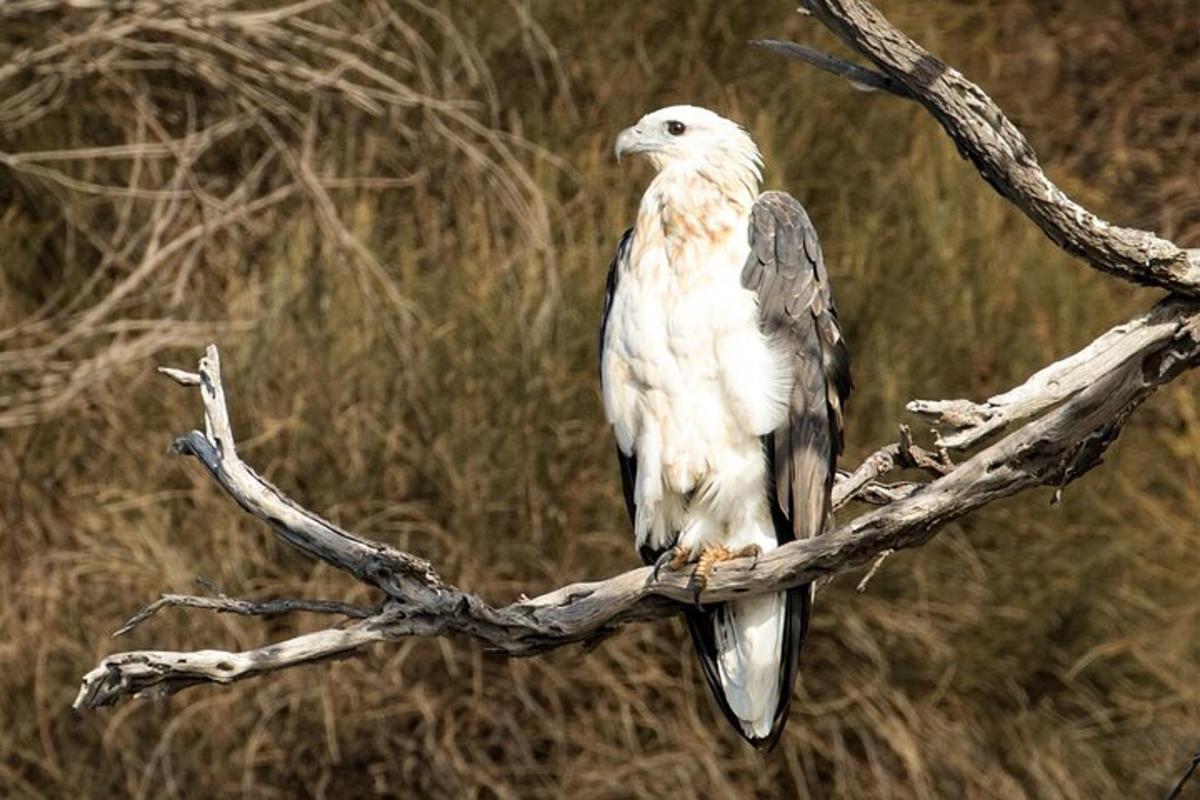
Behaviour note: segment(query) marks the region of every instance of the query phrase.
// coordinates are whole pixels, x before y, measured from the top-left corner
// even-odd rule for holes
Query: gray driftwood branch
[[[285,542],[379,589],[384,599],[377,611],[348,624],[241,653],[207,650],[195,652],[135,651],[109,656],[84,677],[75,707],[109,705],[126,696],[165,694],[202,682],[225,683],[291,666],[348,655],[370,643],[412,636],[463,635],[476,639],[487,649],[513,656],[532,655],[573,643],[599,640],[624,624],[675,614],[690,598],[686,574],[666,572],[651,583],[649,568],[639,568],[603,581],[573,584],[533,598],[498,607],[442,579],[426,561],[348,532],[298,506],[239,459],[229,422],[216,347],[209,347],[197,374],[171,371],[175,377],[202,388],[207,432],[194,431],[175,442],[175,451],[195,456],[240,506],[268,523]],[[1130,412],[1159,386],[1200,361],[1200,306],[1190,301],[1166,301],[1148,316],[1130,323],[1122,335],[1139,342],[1119,364],[1102,364],[1084,385],[1049,412],[956,466],[917,463],[905,441],[882,448],[836,486],[835,503],[845,503],[861,490],[890,491],[874,480],[894,468],[907,466],[945,473],[926,484],[906,484],[883,506],[860,515],[818,539],[790,543],[754,561],[746,558],[717,566],[701,599],[711,602],[786,588],[862,565],[880,553],[923,544],[945,524],[999,498],[1039,485],[1063,486],[1097,464]],[[157,605],[193,605],[245,613],[277,613],[287,610],[319,610],[358,616],[356,606],[320,606],[299,601],[238,605],[192,600],[161,602]]]
[[[1174,301],[1163,303],[1126,323],[1114,327],[1077,353],[1050,365],[1034,374],[1022,385],[980,403],[960,399],[935,401],[915,400],[906,405],[910,412],[935,418],[941,429],[936,441],[939,446],[948,449],[961,449],[973,446],[987,437],[1013,423],[1040,413],[1074,395],[1146,348],[1175,334],[1181,309],[1190,308],[1188,304]]]
[[[918,100],[935,115],[988,181],[1027,212],[1056,242],[1102,269],[1136,282],[1157,284],[1177,291],[1145,314],[1116,327],[1079,352],[1043,369],[1021,386],[978,405],[967,401],[917,401],[909,408],[932,417],[942,429],[938,451],[922,449],[903,429],[897,442],[883,446],[853,470],[839,474],[833,497],[837,509],[856,499],[875,506],[817,539],[789,543],[757,560],[743,559],[717,565],[701,598],[705,603],[782,589],[864,565],[892,551],[922,545],[947,524],[995,500],[1038,486],[1063,487],[1098,464],[1131,412],[1157,388],[1200,362],[1200,283],[1189,253],[1151,234],[1111,226],[1070,201],[1046,179],[1022,136],[978,88],[919,48],[862,0],[809,1],[811,12],[875,65],[878,73],[832,58],[803,58],[870,88],[879,88]],[[442,578],[426,560],[339,528],[288,498],[239,459],[229,417],[217,349],[209,346],[197,372],[162,370],[182,385],[200,387],[206,427],[177,439],[173,450],[197,458],[241,508],[265,521],[284,542],[378,590],[380,600],[373,610],[324,601],[282,600],[259,602],[167,595],[135,616],[122,631],[166,606],[190,606],[235,613],[270,614],[301,610],[340,614],[349,620],[332,627],[244,652],[144,650],[109,655],[84,677],[74,707],[108,706],[130,696],[162,696],[199,683],[226,683],[302,664],[349,656],[369,644],[415,636],[467,636],[488,650],[511,656],[529,656],[574,643],[598,642],[625,624],[675,615],[691,598],[686,574],[665,572],[651,583],[649,568],[635,569],[606,580],[569,585],[529,599],[496,606]],[[972,446],[1016,424],[1017,428],[957,464],[946,452]],[[926,482],[883,483],[884,476],[903,468],[926,476]]]
[[[802,7],[875,68],[871,69],[794,43],[764,40],[753,44],[852,80],[858,87],[883,90],[920,103],[941,125],[960,151],[992,187],[1019,208],[1060,247],[1103,271],[1140,284],[1151,285],[1200,298],[1200,250],[1186,250],[1150,232],[1116,226],[1076,203],[1045,175],[1028,140],[981,88],[919,45],[892,24],[866,0],[801,0]]]

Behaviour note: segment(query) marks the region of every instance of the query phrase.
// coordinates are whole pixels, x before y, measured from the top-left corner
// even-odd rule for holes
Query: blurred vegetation
[[[109,651],[142,647],[245,648],[320,625],[315,619],[248,620],[175,612],[114,643],[108,636],[138,604],[206,576],[232,595],[366,599],[364,588],[284,547],[223,497],[198,468],[163,454],[170,437],[200,423],[197,398],[152,374],[154,364],[191,365],[207,340],[219,341],[245,458],[293,496],[346,526],[430,558],[445,576],[498,602],[635,565],[595,381],[594,344],[605,270],[617,237],[631,221],[647,171],[612,163],[612,135],[649,109],[687,100],[745,122],[766,153],[768,186],[785,187],[805,203],[821,232],[856,365],[848,462],[893,436],[907,399],[994,395],[1155,300],[1067,258],[980,181],[923,111],[746,47],[764,35],[840,48],[790,3],[668,2],[620,5],[586,0],[304,2],[95,3],[11,0],[0,11],[0,794],[13,797],[539,797],[777,796],[859,798],[1144,796],[1165,790],[1200,741],[1199,611],[1200,420],[1191,376],[1140,409],[1107,460],[1052,508],[1044,491],[991,506],[917,551],[894,555],[862,596],[848,574],[823,590],[788,733],[777,751],[763,757],[734,738],[713,711],[679,623],[635,626],[595,649],[513,661],[483,655],[469,642],[414,640],[354,660],[75,717],[66,711],[80,675]],[[982,84],[1025,130],[1054,178],[1098,213],[1200,246],[1200,8],[1191,0],[1001,0],[985,3],[885,0],[879,4],[899,26]]]

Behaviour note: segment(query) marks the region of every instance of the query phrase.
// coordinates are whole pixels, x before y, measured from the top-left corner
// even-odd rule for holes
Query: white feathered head
[[[615,153],[618,159],[627,154],[644,154],[659,172],[672,171],[705,173],[711,177],[749,186],[753,192],[761,180],[762,159],[756,144],[741,126],[705,108],[687,105],[678,105],[660,109],[645,115],[634,125],[620,132],[615,142]]]

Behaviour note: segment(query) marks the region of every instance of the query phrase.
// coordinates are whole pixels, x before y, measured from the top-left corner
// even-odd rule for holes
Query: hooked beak
[[[618,134],[615,144],[614,151],[618,164],[623,155],[627,154],[643,152],[648,149],[647,143],[642,138],[642,131],[635,126],[623,130]]]

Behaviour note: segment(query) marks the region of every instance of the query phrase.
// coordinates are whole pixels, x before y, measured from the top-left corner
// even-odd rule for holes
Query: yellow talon
[[[689,581],[689,587],[693,594],[694,603],[697,607],[701,606],[699,599],[701,594],[707,586],[709,577],[714,567],[720,562],[734,560],[738,558],[752,556],[756,558],[761,554],[761,548],[756,545],[748,545],[733,551],[720,543],[702,548],[696,567]]]

